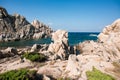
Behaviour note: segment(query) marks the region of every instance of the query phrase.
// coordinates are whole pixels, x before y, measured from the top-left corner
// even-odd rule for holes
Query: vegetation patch
[[[32,71],[25,69],[21,69],[17,70],[13,70],[3,73],[0,74],[0,80],[35,80],[36,78],[36,71]]]
[[[43,55],[39,53],[32,53],[26,52],[28,53],[24,53],[22,56],[23,59],[25,56],[26,59],[30,59],[29,60],[34,62],[35,61],[42,62],[40,61],[45,61],[47,59],[46,56]]]
[[[103,73],[95,68],[94,66],[92,71],[87,71],[86,73],[88,80],[114,80],[116,79],[111,76],[107,74]]]

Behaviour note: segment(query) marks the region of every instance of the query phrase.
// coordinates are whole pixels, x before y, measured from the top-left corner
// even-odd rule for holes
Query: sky
[[[101,32],[104,27],[108,25],[112,24],[113,21],[120,18],[120,0],[0,0],[0,6],[1,6],[7,9],[8,13],[12,15],[13,14],[17,13],[23,15],[21,16],[25,16],[27,20],[31,23],[32,21],[36,19],[48,25],[54,30],[61,29],[66,30],[70,32]]]

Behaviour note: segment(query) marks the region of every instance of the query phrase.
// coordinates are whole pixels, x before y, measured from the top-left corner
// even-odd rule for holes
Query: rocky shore
[[[46,45],[47,44],[42,45],[38,44],[34,44],[32,47],[26,48],[18,48],[9,47],[6,49],[0,50],[0,73],[2,73],[13,70],[17,70],[23,68],[25,68],[31,70],[35,70],[38,75],[42,75],[42,77],[40,77],[37,79],[35,80],[92,80],[88,77],[90,76],[88,73],[93,70],[97,69],[98,70],[96,74],[100,73],[102,76],[102,73],[107,74],[107,78],[106,79],[103,75],[102,78],[102,80],[120,80],[120,34],[120,19],[118,19],[110,25],[104,28],[102,32],[98,35],[98,40],[97,42],[91,41],[86,41],[73,46],[69,46],[68,36],[68,32],[63,30],[58,30],[52,33],[52,38],[53,42],[50,43],[52,44]],[[36,35],[40,32],[44,30],[43,26],[42,29],[40,25],[45,26],[36,20],[29,26],[31,26],[28,31],[26,30],[28,33],[28,34],[23,37],[24,38],[31,38],[31,37],[27,37],[31,35],[32,35],[32,38],[34,37],[35,38],[39,38],[41,37]],[[11,28],[8,30],[13,30],[18,28],[13,27],[15,28]],[[29,57],[29,55],[37,56],[35,57],[37,58],[31,57]],[[45,31],[49,33],[46,35],[50,34],[49,29]],[[31,29],[34,25],[34,31],[32,32],[33,29]],[[7,29],[5,28],[3,29],[7,31]],[[31,30],[30,33],[29,35],[29,31],[30,30]],[[11,27],[13,26],[8,26]],[[18,33],[20,32],[15,32]],[[34,34],[32,33],[35,32]]]
[[[31,23],[28,22],[25,17],[18,14],[11,15],[9,14],[8,13],[6,9],[2,7],[0,7],[0,42],[15,41],[21,40],[32,39],[38,39],[42,38],[51,37],[51,34],[53,31],[50,27],[46,25],[41,22],[40,22],[37,20],[35,20]]]

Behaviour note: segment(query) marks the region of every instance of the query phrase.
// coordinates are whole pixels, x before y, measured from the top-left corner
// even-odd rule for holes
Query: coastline
[[[97,35],[100,33],[96,32],[68,32],[68,35],[69,45],[73,46],[80,43],[81,42],[88,40],[92,40],[97,41]],[[6,42],[2,43],[1,41],[0,47],[16,47],[17,49],[17,47],[32,46],[35,44],[50,44],[52,40],[50,39],[52,38],[44,38],[42,39],[36,39],[24,40],[16,41]],[[83,38],[84,36],[84,40]]]
[[[97,76],[101,76],[99,78],[103,79],[103,75],[105,79],[115,80],[119,80],[120,75],[119,77],[120,72],[118,71],[120,68],[120,35],[120,19],[118,19],[110,25],[104,28],[103,30],[98,36],[93,33],[86,33],[87,35],[88,36],[97,38],[98,37],[97,41],[92,40],[84,41],[80,43],[77,43],[77,45],[72,45],[71,47],[70,43],[69,43],[71,39],[69,39],[71,33],[68,32],[64,30],[57,30],[52,33],[51,28],[45,28],[44,30],[43,25],[46,26],[35,20],[32,24],[34,24],[35,30],[35,34],[33,28],[31,32],[30,30],[31,26],[27,26],[28,32],[25,33],[28,35],[20,34],[24,37],[22,38],[28,38],[28,40],[31,36],[38,39],[39,38],[46,38],[44,34],[43,37],[40,35],[44,33],[40,31],[42,30],[41,29],[48,32],[52,36],[50,36],[52,41],[48,44],[34,44],[34,43],[30,46],[25,46],[21,48],[9,47],[4,49],[0,49],[0,73],[4,73],[8,71],[24,69],[22,71],[26,71],[25,69],[27,69],[31,71],[34,70],[35,74],[30,77],[30,79],[49,80],[57,80],[61,79],[66,80],[64,79],[81,80],[87,80],[92,73],[89,71],[94,71]],[[2,34],[2,39],[8,39],[13,37],[11,36],[5,35],[5,37],[4,38]],[[0,74],[1,75],[0,79],[7,78],[2,74]],[[73,33],[79,40],[80,36],[75,33]],[[85,36],[85,32],[84,35],[81,33],[83,37],[80,39],[84,39]],[[73,38],[75,42],[78,39],[74,38]],[[6,26],[11,29],[12,26]],[[2,18],[4,22],[3,14]],[[7,16],[4,15],[6,19]],[[17,15],[15,16],[19,16],[21,15]],[[36,75],[38,76],[36,79]],[[16,29],[19,28],[18,26]],[[21,73],[20,75],[22,75],[22,72]],[[29,74],[26,75],[29,76]],[[33,42],[35,41],[30,41]],[[23,43],[24,44],[27,42]],[[12,76],[7,76],[10,77]]]

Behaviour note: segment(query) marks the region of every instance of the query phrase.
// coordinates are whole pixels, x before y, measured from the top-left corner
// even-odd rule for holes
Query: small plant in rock
[[[13,70],[3,73],[0,74],[0,80],[32,80],[37,79],[36,75],[36,71],[32,71],[25,69],[20,69],[18,70]]]
[[[88,80],[114,80],[116,79],[111,76],[107,74],[103,73],[95,68],[94,66],[92,71],[87,71],[86,73]]]
[[[26,59],[30,59],[29,60],[34,62],[35,61],[42,62],[40,61],[45,61],[46,60],[46,56],[43,55],[39,53],[32,53],[26,52],[28,53],[24,53],[22,56],[23,59],[25,56]]]

